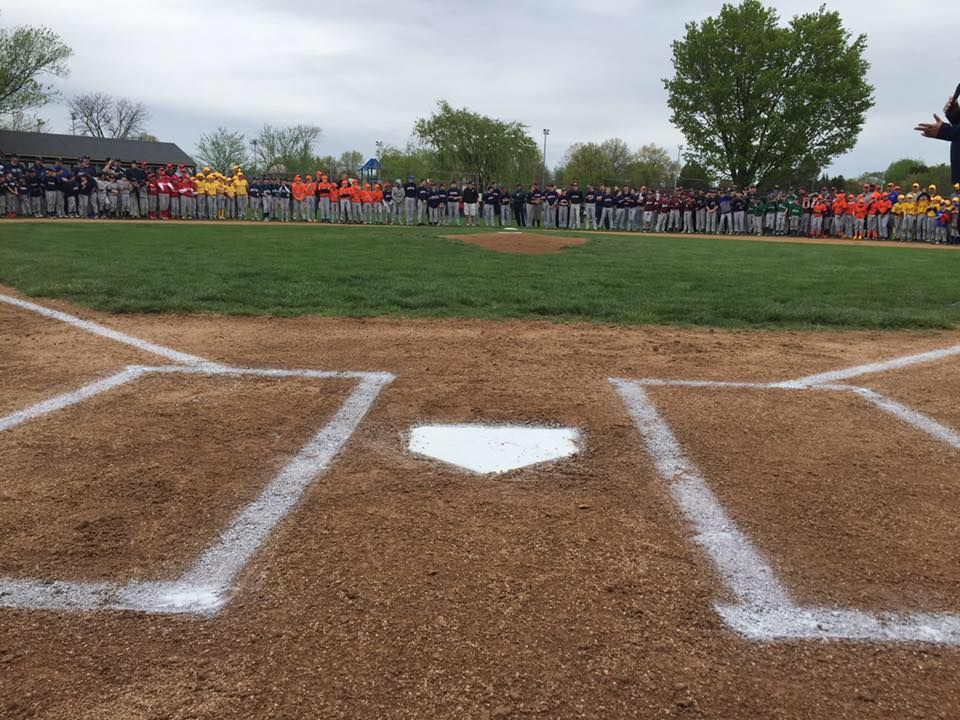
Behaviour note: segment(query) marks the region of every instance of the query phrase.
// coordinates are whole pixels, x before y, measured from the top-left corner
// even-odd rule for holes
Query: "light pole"
[[[258,156],[258,140],[255,138],[250,141],[253,147],[254,157],[254,162],[256,165],[259,161]],[[262,168],[259,173],[261,175],[267,175],[267,168]]]
[[[381,140],[377,140],[375,144],[376,146],[376,157],[378,165],[377,172],[377,180],[380,181],[382,180],[382,156],[384,144]]]
[[[543,162],[541,175],[540,182],[541,187],[543,187],[545,179],[546,165],[546,157],[547,138],[550,133],[550,129],[544,127],[543,132]]]
[[[679,184],[680,175],[681,169],[680,161],[682,152],[685,146],[681,145],[678,145],[677,164],[677,170],[674,188],[676,190]]]

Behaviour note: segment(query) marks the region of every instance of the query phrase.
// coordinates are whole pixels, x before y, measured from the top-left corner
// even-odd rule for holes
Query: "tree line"
[[[868,173],[856,179],[824,176],[823,169],[856,144],[867,110],[874,105],[873,88],[867,81],[866,38],[845,27],[838,12],[822,7],[782,22],[777,10],[757,0],[742,0],[737,4],[724,4],[717,15],[690,22],[672,46],[673,77],[663,79],[671,121],[682,133],[687,144],[682,166],[665,148],[649,144],[631,148],[620,138],[573,144],[554,169],[547,168],[537,143],[522,123],[489,117],[441,100],[432,115],[416,120],[406,147],[378,146],[384,177],[443,177],[528,184],[535,180],[630,185],[703,187],[723,183],[758,187],[827,185],[839,187],[876,177],[904,184],[944,180],[944,166],[927,167],[915,160],[904,159],[882,173]],[[45,124],[34,112],[59,96],[49,79],[66,77],[72,51],[54,31],[43,27],[0,28],[0,128],[40,130]],[[266,125],[252,136],[224,127],[202,135],[195,154],[202,163],[225,172],[234,163],[263,173],[273,169],[302,174],[321,168],[332,174],[355,173],[365,158],[358,150],[336,156],[319,156],[316,147],[323,131],[312,123],[281,127]],[[69,100],[73,132],[101,137],[155,139],[148,131],[149,112],[141,102],[90,92]]]

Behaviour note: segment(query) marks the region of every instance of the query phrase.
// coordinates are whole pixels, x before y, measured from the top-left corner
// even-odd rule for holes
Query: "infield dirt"
[[[396,374],[342,453],[244,571],[231,603],[214,618],[155,616],[124,612],[68,613],[0,609],[0,716],[94,720],[182,718],[954,718],[960,715],[960,649],[929,645],[825,642],[750,642],[727,629],[712,608],[728,594],[680,516],[608,377],[773,381],[956,344],[960,333],[760,333],[510,322],[107,316],[43,301],[134,335],[216,361],[250,367],[386,371]],[[47,577],[63,573],[155,576],[180,565],[311,432],[322,425],[346,387],[246,385],[143,379],[118,392],[16,428],[0,447],[3,573]],[[960,537],[955,453],[848,397],[815,393],[737,394],[688,388],[651,393],[708,481],[798,597],[866,608],[960,611]],[[0,407],[7,411],[147,359],[141,352],[94,338],[90,356],[68,328],[0,305]],[[404,452],[404,435],[412,425],[430,422],[538,423],[580,428],[584,452],[566,461],[492,477],[472,475]],[[865,377],[864,383],[890,382],[906,403],[915,390],[946,413],[960,401],[953,368],[948,364]],[[131,528],[126,544],[73,535],[93,507]],[[232,426],[223,446],[210,444],[209,425]],[[138,482],[147,463],[165,493]],[[143,524],[162,521],[167,534],[146,539]],[[109,479],[101,488],[83,484],[87,469]],[[60,461],[79,463],[68,473],[54,472]],[[54,428],[72,443],[58,448]]]
[[[485,249],[504,253],[528,255],[539,255],[560,253],[564,248],[584,245],[589,241],[585,238],[567,237],[555,235],[546,235],[531,233],[501,231],[496,232],[443,236],[449,239],[476,245]]]

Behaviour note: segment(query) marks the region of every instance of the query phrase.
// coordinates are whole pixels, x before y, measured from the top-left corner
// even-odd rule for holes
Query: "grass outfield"
[[[917,252],[911,249],[766,243],[692,238],[581,234],[591,242],[555,255],[529,256],[503,254],[440,238],[451,229],[415,228],[341,228],[326,226],[237,226],[65,223],[0,223],[0,282],[33,296],[62,298],[109,312],[195,312],[237,314],[511,318],[542,318],[635,324],[644,323],[766,328],[946,328],[960,322],[960,252]]]

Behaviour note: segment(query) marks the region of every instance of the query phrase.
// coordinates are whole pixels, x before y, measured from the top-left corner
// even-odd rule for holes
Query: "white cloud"
[[[525,122],[539,142],[543,126],[551,129],[547,155],[553,164],[571,143],[620,136],[634,146],[654,141],[673,150],[683,140],[670,121],[661,79],[671,74],[670,42],[682,34],[685,23],[717,12],[721,3],[702,0],[596,2],[592,0],[557,0],[548,4],[500,0],[444,6],[422,0],[314,4],[291,0],[169,1],[145,5],[113,0],[100,0],[94,5],[67,0],[7,0],[0,22],[49,25],[75,49],[71,77],[58,83],[65,95],[98,90],[144,101],[152,111],[150,130],[192,152],[199,134],[224,124],[250,133],[264,123],[311,122],[325,128],[319,151],[329,155],[355,148],[372,155],[375,141],[404,145],[416,118],[430,113],[439,97],[491,115]],[[930,15],[868,0],[834,0],[850,30],[868,35],[869,78],[876,87],[877,106],[870,112],[856,148],[835,162],[832,171],[852,175],[883,167],[898,157],[911,156],[933,163],[946,161],[946,145],[921,139],[911,130],[915,122],[938,110],[958,79],[952,74],[957,60],[934,29]],[[784,16],[817,8],[822,0],[775,1]],[[69,115],[62,105],[44,109],[56,130],[69,129]]]

